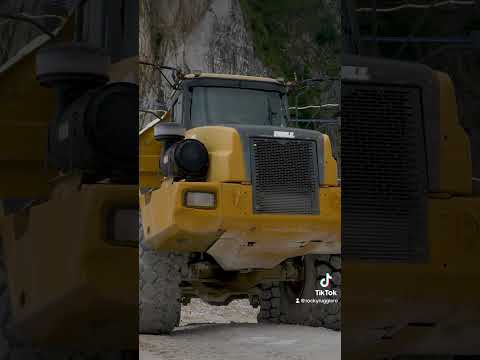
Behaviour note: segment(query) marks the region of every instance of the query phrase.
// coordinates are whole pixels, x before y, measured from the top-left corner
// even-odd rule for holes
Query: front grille
[[[344,256],[369,260],[404,261],[417,260],[424,257],[426,252],[425,229],[424,193],[426,188],[426,168],[423,123],[421,107],[421,93],[419,88],[355,84],[342,84],[342,251]]]
[[[293,139],[283,139],[260,137],[253,137],[250,142],[251,150],[252,177],[254,213],[293,214],[319,214],[319,202],[318,189],[319,185],[317,151],[316,141]]]

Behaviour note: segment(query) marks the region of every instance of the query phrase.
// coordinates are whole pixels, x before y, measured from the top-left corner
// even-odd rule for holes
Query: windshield
[[[237,124],[260,125],[285,126],[287,122],[287,111],[285,101],[285,95],[276,91],[268,91],[238,88],[216,87],[193,87],[191,114],[192,127],[219,124]]]

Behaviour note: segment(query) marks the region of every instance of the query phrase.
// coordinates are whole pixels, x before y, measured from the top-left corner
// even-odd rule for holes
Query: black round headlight
[[[187,174],[197,174],[200,176],[205,176],[208,168],[209,161],[208,152],[205,146],[200,141],[192,139],[188,139],[178,143],[175,150],[175,159],[177,166],[181,169]]]
[[[162,161],[162,168],[166,173],[167,177],[173,178],[176,180],[185,179],[191,181],[202,181],[206,179],[209,165],[209,154],[204,144],[197,140],[193,139],[185,139],[174,144],[168,149]]]

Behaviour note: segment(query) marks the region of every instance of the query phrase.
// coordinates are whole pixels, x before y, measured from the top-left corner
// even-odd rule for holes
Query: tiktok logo
[[[334,279],[333,278],[329,273],[326,273],[326,276],[321,280],[320,281],[320,286],[324,288],[326,288],[330,286],[330,280]]]
[[[315,290],[315,293],[317,297],[327,297],[338,296],[338,293],[336,289],[332,289],[330,290],[324,288],[328,288],[330,285],[332,279],[333,281],[333,277],[330,273],[326,273],[324,278],[322,278],[319,282],[321,287],[325,289],[321,290]],[[339,299],[335,300],[338,301],[338,300]]]

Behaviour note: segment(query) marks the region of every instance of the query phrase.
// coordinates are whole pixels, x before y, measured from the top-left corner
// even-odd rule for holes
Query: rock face
[[[238,0],[171,0],[159,1],[141,0],[140,53],[142,58],[156,63],[175,67],[184,72],[199,71],[250,75],[269,74],[268,70],[255,55],[253,44],[248,32],[246,22]],[[170,92],[165,82],[160,80],[159,74],[154,74],[151,69],[142,69],[142,105],[148,107],[165,105],[165,94]]]
[[[181,32],[170,32],[170,37],[164,40],[164,60],[167,65],[172,65],[187,71],[198,70],[229,73],[252,74],[266,73],[265,69],[255,56],[252,43],[248,35],[244,18],[238,0],[213,0],[211,1],[200,1],[204,6],[196,9],[196,17],[189,18],[184,7],[185,2],[192,3],[188,1],[181,1],[181,5],[176,8],[175,18],[184,17],[185,22],[182,27]],[[170,22],[169,27],[175,24]]]

